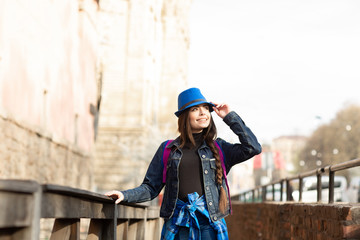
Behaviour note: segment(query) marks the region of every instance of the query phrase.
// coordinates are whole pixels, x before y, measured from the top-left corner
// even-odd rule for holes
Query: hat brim
[[[185,108],[176,112],[175,113],[175,114],[178,118],[185,110],[194,106],[206,103],[206,104],[210,105],[209,111],[212,112],[213,110],[213,108],[211,108],[216,106],[213,103],[204,101],[198,101],[200,102],[196,102],[189,105]]]

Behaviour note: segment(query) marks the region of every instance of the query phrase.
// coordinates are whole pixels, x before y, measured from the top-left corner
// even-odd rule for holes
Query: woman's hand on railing
[[[115,200],[116,199],[115,203],[118,204],[124,199],[124,194],[123,196],[122,192],[115,190],[111,190],[113,191],[110,191],[104,194],[109,197],[110,197]]]

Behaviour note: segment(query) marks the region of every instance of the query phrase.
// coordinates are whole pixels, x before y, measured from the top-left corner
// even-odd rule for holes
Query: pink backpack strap
[[[226,170],[224,162],[224,156],[222,150],[217,142],[218,141],[214,141],[215,146],[218,148],[219,156],[220,156],[221,164],[223,169],[223,173],[226,180]]]
[[[168,160],[171,150],[171,148],[167,148],[167,146],[174,140],[168,140],[165,144],[165,145],[162,158],[163,168],[163,178],[162,182],[164,183],[166,182],[166,178],[167,166]]]
[[[225,169],[224,157],[223,152],[220,146],[217,141],[214,141],[215,146],[219,149],[218,150],[220,158],[223,171],[223,173],[225,181],[227,188],[229,199],[229,201],[231,213],[232,215],[232,210],[230,194],[229,187],[227,179],[226,168]]]

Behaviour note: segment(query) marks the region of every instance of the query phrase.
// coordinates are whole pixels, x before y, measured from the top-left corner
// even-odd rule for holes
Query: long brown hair
[[[215,159],[216,169],[216,182],[220,188],[219,210],[223,213],[225,213],[225,209],[227,205],[227,201],[225,189],[222,186],[223,171],[219,154],[218,150],[215,145],[214,142],[217,136],[217,130],[215,124],[211,115],[210,116],[210,123],[207,128],[203,129],[202,134],[203,138],[206,143],[210,148],[213,154]],[[189,110],[191,109],[187,109],[179,116],[178,121],[178,130],[180,134],[180,145],[181,149],[187,142],[191,142],[194,148],[196,144],[192,134],[192,130],[190,125]]]

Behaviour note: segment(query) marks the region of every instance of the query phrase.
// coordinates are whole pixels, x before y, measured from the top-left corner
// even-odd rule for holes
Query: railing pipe
[[[261,200],[263,201],[267,200],[266,195],[268,186],[272,185],[272,195],[273,193],[272,199],[275,200],[275,189],[274,184],[280,184],[280,201],[283,201],[283,185],[286,180],[286,199],[288,202],[291,198],[290,187],[290,181],[299,179],[299,201],[302,201],[303,193],[303,179],[307,177],[314,176],[314,174],[317,178],[317,202],[321,202],[322,198],[322,187],[321,178],[324,173],[329,173],[329,198],[328,202],[333,204],[334,200],[334,186],[335,172],[351,168],[360,166],[360,158],[356,159],[350,160],[345,162],[331,165],[321,168],[319,168],[302,173],[298,175],[274,181],[269,184],[261,186],[256,187],[252,189],[239,194],[246,196],[247,192],[252,192],[253,194],[252,202],[255,202],[255,191],[259,192],[259,189],[263,189],[262,194]]]

